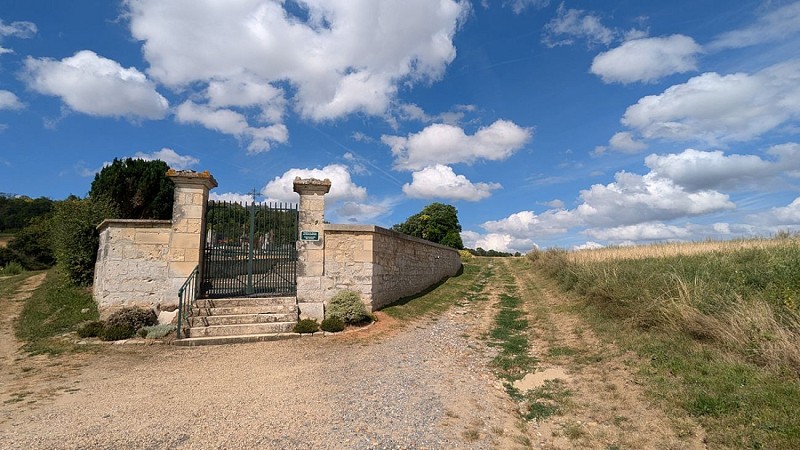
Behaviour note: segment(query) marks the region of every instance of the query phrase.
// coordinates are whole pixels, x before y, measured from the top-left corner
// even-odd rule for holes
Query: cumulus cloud
[[[572,249],[577,251],[584,250],[591,250],[598,249],[606,247],[605,246],[599,243],[592,241],[588,241],[585,243],[580,245],[576,245],[572,247]]]
[[[680,141],[701,140],[713,143],[720,141],[746,141],[757,137],[800,115],[800,60],[794,60],[772,66],[753,74],[740,73],[723,75],[711,72],[692,78],[685,83],[672,86],[661,94],[644,97],[628,108],[620,121],[646,139],[664,139]]]
[[[147,161],[156,160],[164,161],[171,168],[178,170],[188,169],[199,164],[200,160],[199,159],[189,155],[181,155],[169,148],[162,148],[161,150],[151,153],[137,152],[134,156],[134,158],[142,159]]]
[[[600,229],[587,229],[584,233],[596,239],[614,242],[621,242],[632,241],[636,242],[643,241],[674,240],[680,240],[689,238],[692,234],[687,228],[659,223],[644,223],[632,225]]]
[[[99,56],[91,51],[85,50],[59,61],[48,58],[37,58],[29,57],[25,60],[24,79],[29,88],[42,94],[60,97],[65,104],[74,111],[96,116],[125,117],[135,119],[160,119],[165,116],[169,105],[166,99],[157,92],[154,83],[134,67],[125,68],[115,61]]]
[[[621,46],[599,54],[593,60],[590,71],[599,76],[607,83],[621,83],[626,84],[636,82],[650,83],[672,74],[697,70],[696,57],[701,51],[701,47],[690,37],[676,34],[671,36],[635,39],[624,42]]]
[[[626,153],[636,153],[647,148],[647,144],[636,140],[630,132],[619,132],[612,136],[609,142],[611,148]],[[598,147],[594,153],[598,155],[602,154],[606,148],[604,147]]]
[[[24,108],[24,105],[15,94],[9,91],[4,90],[0,90],[0,110],[18,110]]]
[[[210,0],[182,0],[167,2],[156,0],[130,0],[126,2],[129,11],[131,30],[134,37],[144,42],[144,57],[150,65],[149,74],[166,85],[177,88],[212,82],[242,85],[244,79],[261,87],[268,85],[281,92],[288,83],[294,92],[293,105],[303,116],[316,120],[334,119],[355,112],[381,116],[392,103],[400,83],[426,82],[439,79],[456,54],[452,38],[471,7],[467,1],[441,0],[396,0],[380,2],[369,0],[311,1],[289,4],[264,0],[254,0],[223,5]],[[209,95],[216,95],[209,85]],[[225,106],[217,101],[214,106]]]
[[[463,175],[457,175],[450,166],[438,164],[416,172],[412,173],[412,182],[403,185],[402,190],[408,197],[427,199],[439,198],[453,200],[477,201],[490,197],[492,191],[501,188],[500,183],[473,183]]]
[[[267,151],[271,148],[272,143],[284,143],[288,141],[288,130],[284,124],[276,124],[265,127],[252,127],[248,125],[247,117],[241,113],[225,108],[215,109],[206,105],[197,104],[191,101],[186,101],[177,107],[175,113],[176,120],[181,123],[197,123],[209,129],[234,136],[239,138],[246,137],[250,140],[248,151],[252,153]]]
[[[754,24],[744,28],[727,32],[720,35],[706,46],[712,50],[720,50],[734,48],[740,48],[784,39],[789,36],[800,32],[800,2],[795,2],[774,10],[759,17]]]
[[[583,10],[575,9],[567,9],[562,2],[557,12],[557,16],[545,25],[545,31],[542,42],[549,47],[574,44],[578,40],[585,40],[589,46],[600,44],[609,46],[617,36],[616,31],[603,25],[599,17]]]
[[[333,214],[339,222],[356,223],[363,223],[371,221],[376,218],[391,212],[391,202],[384,202],[375,203],[353,202],[344,202],[339,207],[334,209]]]
[[[537,247],[536,243],[531,239],[526,238],[520,239],[508,234],[498,233],[492,233],[482,234],[472,231],[463,231],[461,234],[462,241],[466,248],[472,248],[474,249],[481,248],[485,250],[494,250],[502,252],[515,253],[515,252],[526,253]]]
[[[772,161],[763,159],[756,155],[726,155],[721,151],[701,151],[689,149],[677,154],[657,155],[649,155],[645,160],[645,164],[658,176],[669,179],[690,191],[696,191],[706,189],[735,189],[750,188],[767,185],[777,177],[800,169],[800,144],[788,143],[771,147],[767,152],[776,158]]]
[[[530,128],[524,128],[505,120],[498,120],[489,126],[480,128],[472,135],[467,135],[461,127],[443,124],[432,124],[421,131],[407,137],[386,135],[381,137],[382,142],[391,147],[395,161],[394,168],[402,170],[417,170],[437,164],[472,163],[479,159],[492,160],[504,160],[523,147],[532,137],[534,131]]]
[[[332,164],[320,169],[291,169],[273,179],[261,190],[261,194],[268,198],[278,201],[293,202],[298,201],[299,197],[293,190],[293,182],[296,177],[304,178],[329,179],[332,183],[331,189],[325,198],[327,203],[334,203],[340,201],[347,201],[356,202],[365,200],[367,196],[367,189],[354,183],[346,166],[339,164]]]

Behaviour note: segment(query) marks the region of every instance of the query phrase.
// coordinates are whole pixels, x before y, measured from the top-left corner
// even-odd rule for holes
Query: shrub
[[[73,283],[84,286],[92,284],[99,241],[99,235],[96,228],[103,220],[116,216],[115,210],[107,201],[71,198],[57,203],[53,215],[51,241],[58,265],[68,276]]]
[[[330,317],[325,319],[321,322],[320,327],[323,331],[330,332],[338,332],[343,331],[345,327],[345,323],[339,318],[334,316],[335,317]]]
[[[337,293],[331,300],[328,305],[326,312],[326,317],[336,317],[346,324],[353,324],[367,322],[371,320],[371,315],[367,312],[359,294],[353,291],[345,290]]]
[[[0,275],[17,275],[23,272],[24,270],[23,266],[19,262],[13,261],[6,264],[0,271]]]
[[[26,270],[42,270],[50,267],[55,264],[55,258],[53,254],[50,237],[52,221],[45,217],[39,217],[30,225],[16,233],[13,240],[8,243],[8,249],[13,255],[15,260],[19,262]]]
[[[146,326],[139,330],[139,335],[147,339],[160,339],[165,337],[171,333],[176,330],[176,325],[172,324],[158,324],[160,325]]]
[[[315,320],[311,319],[302,319],[296,324],[294,328],[294,332],[303,334],[308,333],[313,333],[319,331],[319,324]]]
[[[135,335],[135,330],[127,324],[107,324],[103,329],[103,330],[99,337],[104,341],[114,341],[128,339]]]
[[[139,330],[141,327],[156,325],[158,321],[157,317],[154,311],[150,309],[146,309],[135,307],[125,307],[111,314],[106,321],[107,326],[120,325],[128,326],[134,330],[134,332]]]
[[[143,327],[138,330],[137,335],[141,338],[146,338],[146,337],[148,333],[147,329],[144,327]]]
[[[77,329],[77,333],[79,337],[84,338],[97,337],[101,335],[103,331],[105,324],[101,321],[92,321],[81,324]]]

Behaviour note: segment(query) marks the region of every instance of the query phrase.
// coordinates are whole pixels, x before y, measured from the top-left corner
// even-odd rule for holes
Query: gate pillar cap
[[[311,195],[309,194],[322,195],[326,194],[330,191],[331,185],[331,181],[328,179],[321,180],[313,178],[301,179],[299,176],[294,179],[293,186],[294,191],[301,195]]]
[[[208,171],[198,172],[191,170],[176,170],[170,168],[165,175],[173,181],[172,183],[185,185],[190,184],[205,186],[209,190],[218,186],[218,184],[214,177]]]

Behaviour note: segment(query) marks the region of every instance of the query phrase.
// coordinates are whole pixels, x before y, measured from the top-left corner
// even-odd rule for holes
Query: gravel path
[[[387,318],[368,330],[323,337],[317,336],[288,341],[192,348],[157,345],[109,347],[99,354],[45,360],[29,369],[25,360],[10,369],[14,382],[0,388],[0,448],[318,448],[322,449],[423,448],[512,448],[525,439],[517,428],[514,407],[487,366],[491,352],[478,337],[483,305],[474,304],[453,308],[439,318],[400,326]]]

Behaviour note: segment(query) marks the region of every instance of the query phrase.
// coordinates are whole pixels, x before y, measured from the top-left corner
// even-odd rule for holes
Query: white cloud
[[[209,192],[209,200],[229,202],[231,203],[248,204],[253,201],[253,196],[248,194],[242,194],[230,192],[226,193],[221,193]],[[296,198],[294,201],[296,202]]]
[[[587,241],[586,243],[579,245],[573,246],[573,248],[572,249],[577,251],[582,250],[591,250],[598,249],[606,247],[605,246],[596,242],[591,241]]]
[[[14,53],[14,51],[10,49],[0,46],[0,55]]]
[[[154,160],[160,160],[165,162],[171,169],[181,170],[196,166],[200,161],[199,159],[189,155],[181,155],[169,148],[162,148],[161,150],[150,153],[137,152],[134,156],[134,158],[142,159],[147,161]]]
[[[554,199],[554,200],[548,202],[544,202],[543,205],[551,207],[549,208],[559,209],[563,209],[565,205],[563,201],[558,199]]]
[[[376,203],[350,202],[345,202],[333,211],[333,215],[341,222],[356,223],[364,223],[386,214],[391,210],[390,204],[386,202]]]
[[[583,10],[573,9],[566,9],[563,2],[559,7],[556,17],[546,24],[542,43],[551,47],[574,44],[577,39],[585,40],[588,45],[610,45],[617,36],[617,32],[603,25],[599,17]]]
[[[178,106],[175,112],[176,118],[180,123],[197,123],[209,129],[234,136],[238,138],[245,137],[249,138],[248,153],[255,153],[268,151],[273,143],[284,143],[288,141],[288,130],[284,124],[276,124],[266,127],[250,127],[246,116],[230,109],[215,109],[205,105],[197,104],[191,101],[187,101]]]
[[[601,53],[594,58],[590,71],[599,76],[607,83],[613,83],[654,82],[668,75],[697,70],[696,57],[701,51],[701,47],[690,37],[676,34],[671,36],[636,39],[627,41],[617,48]]]
[[[626,153],[636,153],[648,147],[642,142],[636,141],[631,132],[618,132],[612,136],[609,142],[611,148]],[[597,147],[594,152],[596,155],[600,155],[605,152],[606,147]]]
[[[597,239],[614,242],[637,241],[678,240],[690,238],[691,233],[687,228],[659,223],[643,223],[639,224],[600,229],[589,229],[585,230],[585,234]]]
[[[5,37],[13,37],[25,39],[33,37],[38,31],[37,27],[34,23],[25,21],[16,21],[6,25],[0,18],[0,40]]]
[[[416,172],[412,173],[412,183],[403,184],[402,190],[408,197],[427,199],[439,198],[453,200],[479,201],[491,196],[491,191],[501,188],[500,183],[473,183],[463,175],[458,175],[448,166],[438,164]]]
[[[731,209],[735,206],[729,199],[728,195],[712,190],[703,190],[690,192],[669,179],[662,178],[651,172],[643,176],[625,172],[620,172],[615,175],[615,181],[606,185],[594,185],[589,189],[581,191],[582,204],[573,211],[585,226],[613,226],[637,224],[646,222],[670,220],[690,216],[696,216]]]
[[[278,201],[297,202],[299,198],[293,190],[294,177],[324,179],[329,179],[332,183],[330,192],[325,197],[327,205],[340,201],[349,201],[353,202],[362,201],[367,198],[367,189],[356,185],[352,180],[347,167],[339,164],[332,164],[320,169],[290,169],[280,176],[276,177],[261,190],[261,194],[268,198]]]
[[[9,91],[4,90],[0,90],[0,110],[18,110],[24,108],[24,105],[15,94]]]
[[[765,160],[756,155],[726,155],[721,151],[702,151],[688,149],[678,154],[658,155],[649,155],[645,160],[645,164],[658,176],[669,179],[690,191],[696,191],[704,189],[735,189],[750,188],[767,185],[773,182],[775,177],[800,169],[800,144],[790,143],[775,146],[769,149],[767,153],[778,157],[775,161]]]
[[[784,207],[778,207],[770,209],[768,212],[751,217],[751,219],[755,219],[760,222],[775,226],[800,225],[800,196]]]
[[[490,233],[508,234],[522,239],[534,236],[549,235],[564,233],[570,228],[579,225],[579,220],[572,211],[562,210],[547,210],[539,216],[532,211],[522,211],[512,214],[506,218],[494,221],[487,221],[480,226]]]
[[[217,82],[239,84],[245,79],[263,87],[268,84],[280,91],[288,84],[296,93],[292,99],[294,106],[303,116],[316,120],[334,119],[355,112],[383,115],[396,96],[398,84],[438,80],[457,53],[451,39],[470,9],[469,2],[448,0],[395,0],[379,2],[364,0],[309,1],[287,5],[282,2],[258,0],[222,4],[209,0],[128,0],[129,15],[133,37],[144,42],[144,57],[150,65],[149,74],[168,86],[180,88],[199,83]],[[302,14],[296,14],[290,6],[302,8]]]
[[[502,252],[515,253],[515,252],[526,253],[537,247],[536,243],[532,240],[527,238],[520,239],[508,234],[498,233],[492,233],[482,234],[471,231],[462,231],[461,236],[465,247],[474,249],[481,248],[485,250],[494,250]]]
[[[115,61],[101,57],[91,51],[84,50],[59,61],[48,58],[35,58],[29,57],[25,60],[24,79],[29,88],[42,94],[57,96],[73,110],[95,116],[125,117],[136,119],[161,119],[167,114],[168,101],[156,91],[154,83],[135,68],[124,68]]]
[[[744,28],[723,33],[706,46],[712,50],[719,50],[745,47],[770,42],[786,39],[787,37],[800,32],[800,2],[795,2],[774,10],[758,18],[754,24]]]
[[[498,120],[489,126],[480,128],[474,135],[467,135],[461,127],[443,124],[433,124],[419,132],[406,137],[383,135],[381,141],[392,148],[392,153],[395,158],[395,168],[402,170],[417,170],[436,164],[472,163],[479,159],[492,160],[504,160],[523,147],[532,138],[533,132],[531,128],[523,128],[510,121]]]
[[[533,7],[539,9],[546,7],[550,4],[550,0],[504,0],[503,5],[512,9],[515,14],[520,14],[530,7]]]
[[[745,141],[759,136],[790,120],[800,117],[800,59],[769,67],[752,75],[741,73],[722,75],[711,72],[692,78],[685,83],[672,86],[661,94],[643,97],[634,105],[627,108],[621,122],[647,139],[690,140],[701,140],[713,143],[720,141]]]

